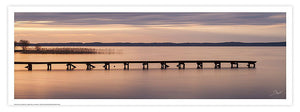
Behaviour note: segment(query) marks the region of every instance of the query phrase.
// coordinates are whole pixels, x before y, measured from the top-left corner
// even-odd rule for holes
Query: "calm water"
[[[142,70],[142,64],[130,64],[130,71],[123,70],[123,64],[111,64],[111,70],[104,70],[101,64],[95,64],[96,68],[91,71],[85,71],[86,65],[75,65],[78,67],[73,71],[66,71],[66,65],[52,65],[52,71],[46,71],[46,65],[33,65],[33,71],[27,71],[24,65],[15,65],[15,99],[100,99],[107,98],[111,99],[118,98],[122,99],[133,98],[139,98],[143,99],[151,98],[155,99],[166,98],[176,99],[181,98],[186,99],[190,98],[199,99],[246,99],[253,98],[257,99],[281,98],[285,98],[286,82],[286,76],[285,47],[89,47],[100,49],[113,49],[119,52],[115,54],[25,54],[15,53],[15,61],[86,61],[141,60],[254,60],[258,61],[255,69],[250,69],[246,68],[246,64],[240,64],[238,69],[231,69],[229,64],[222,64],[222,69],[214,69],[214,64],[204,64],[204,69],[196,69],[196,64],[186,64],[186,70],[178,70],[175,64],[168,64],[171,66],[166,70],[160,70],[160,64],[149,64],[149,70]]]

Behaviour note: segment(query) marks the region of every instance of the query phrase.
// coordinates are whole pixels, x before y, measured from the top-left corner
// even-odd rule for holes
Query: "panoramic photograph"
[[[14,99],[286,99],[286,12],[281,12],[14,12]]]

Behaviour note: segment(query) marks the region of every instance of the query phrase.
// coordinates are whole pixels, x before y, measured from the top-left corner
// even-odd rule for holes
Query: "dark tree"
[[[19,44],[22,48],[23,50],[27,50],[27,48],[30,44],[31,43],[27,40],[21,40],[20,39]]]
[[[16,42],[18,41],[14,41],[14,50],[15,50],[18,43]]]

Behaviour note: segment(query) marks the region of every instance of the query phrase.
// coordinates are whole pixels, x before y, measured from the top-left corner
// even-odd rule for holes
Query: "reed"
[[[115,53],[113,49],[101,49],[85,48],[40,48],[38,49],[30,49],[21,51],[21,53],[28,54],[98,54],[96,53],[103,54],[111,54]]]

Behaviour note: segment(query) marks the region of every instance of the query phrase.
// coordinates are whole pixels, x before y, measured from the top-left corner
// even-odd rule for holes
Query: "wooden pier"
[[[167,64],[172,63],[178,63],[177,67],[179,68],[177,69],[185,69],[185,64],[188,63],[195,63],[197,69],[202,69],[204,63],[213,63],[215,64],[214,68],[216,69],[220,69],[221,68],[221,64],[228,63],[226,64],[231,64],[231,68],[237,68],[239,67],[239,63],[247,63],[247,67],[250,68],[255,68],[256,61],[229,61],[211,60],[188,60],[184,61],[95,61],[77,62],[16,62],[13,64],[24,64],[28,65],[24,68],[27,68],[29,72],[30,71],[33,69],[32,65],[35,64],[45,64],[47,65],[47,69],[48,71],[52,70],[52,65],[55,64],[66,64],[67,67],[66,70],[73,70],[77,67],[73,64],[86,64],[86,70],[91,70],[94,68],[96,68],[97,67],[91,64],[104,64],[104,66],[103,66],[105,70],[110,70],[110,64],[124,64],[124,70],[129,70],[129,67],[130,63],[138,63],[142,64],[143,68],[143,70],[145,70],[149,69],[149,63],[156,63],[161,65],[161,69],[166,69],[171,66],[167,65]]]

